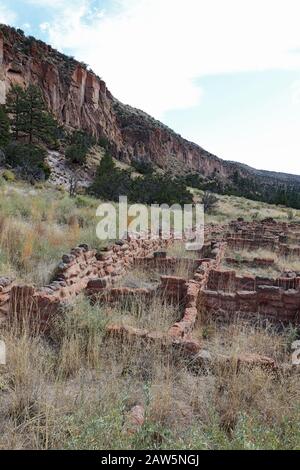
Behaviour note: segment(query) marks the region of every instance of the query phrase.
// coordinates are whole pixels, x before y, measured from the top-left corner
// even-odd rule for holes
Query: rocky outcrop
[[[11,84],[19,84],[24,87],[30,83],[39,85],[49,108],[59,121],[67,128],[73,129],[80,128],[98,137],[108,139],[113,156],[128,163],[134,159],[144,159],[152,162],[162,168],[170,170],[177,174],[188,172],[197,172],[206,177],[218,176],[221,180],[225,180],[238,172],[242,177],[256,178],[270,182],[279,180],[285,182],[290,180],[289,175],[257,171],[247,166],[221,160],[197,145],[187,141],[167,127],[143,112],[121,103],[111,95],[105,83],[84,64],[62,54],[46,44],[31,37],[28,38],[20,31],[1,24],[0,29],[0,103],[5,103],[6,96]],[[300,184],[300,177],[294,176],[291,182]]]
[[[59,121],[67,127],[84,129],[98,136],[105,135],[120,148],[122,138],[116,122],[116,118],[112,105],[112,97],[107,90],[104,82],[92,72],[87,70],[85,66],[72,59],[56,51],[41,41],[36,41],[32,38],[27,38],[13,29],[2,25],[0,33],[0,102],[4,103],[7,92],[11,84],[18,84],[25,86],[31,83],[39,85],[49,108]]]

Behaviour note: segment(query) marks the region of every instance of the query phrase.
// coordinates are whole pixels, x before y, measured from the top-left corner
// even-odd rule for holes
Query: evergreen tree
[[[0,106],[0,149],[2,146],[2,148],[6,146],[9,142],[10,138],[9,125],[9,120],[4,106]]]
[[[65,155],[67,159],[72,163],[77,164],[84,164],[86,161],[87,155],[90,148],[95,145],[96,141],[93,136],[90,135],[83,131],[76,131],[69,137],[69,141],[70,145],[66,149]]]
[[[6,160],[16,171],[21,177],[31,181],[46,180],[50,175],[50,169],[46,162],[46,150],[36,145],[14,141],[10,143],[6,148]]]
[[[192,202],[192,195],[186,188],[186,184],[179,179],[157,174],[147,174],[141,177],[132,180],[130,171],[121,170],[117,168],[111,156],[107,152],[102,159],[98,168],[95,180],[90,189],[91,193],[96,196],[108,200],[118,201],[119,195],[126,195],[131,202],[136,202],[148,204],[156,203],[161,204],[165,203],[170,204],[179,203],[183,204]]]
[[[108,152],[105,152],[105,154],[103,158],[102,158],[98,169],[98,173],[99,175],[106,174],[110,174],[116,171],[116,166],[111,156]]]
[[[90,189],[91,194],[108,200],[118,201],[119,195],[125,195],[130,196],[131,186],[132,183],[130,173],[126,171],[119,170],[116,166],[110,154],[107,151],[101,161],[96,174],[95,180]]]
[[[13,131],[15,140],[19,140],[20,132],[24,131],[25,115],[24,117],[25,107],[25,93],[23,89],[18,85],[13,85],[10,90],[7,96],[6,107],[7,112],[10,118],[10,123],[12,131]]]
[[[45,105],[40,89],[33,85],[30,85],[25,93],[25,107],[24,111],[25,117],[23,128],[23,132],[28,136],[28,142],[32,145],[34,137],[43,140],[47,135],[49,130],[48,127],[49,123]]]
[[[20,136],[24,136],[28,138],[28,143],[32,144],[35,140],[44,142],[47,144],[53,144],[56,136],[57,125],[56,121],[51,114],[47,112],[46,106],[39,88],[34,85],[30,85],[27,89],[23,90],[20,86],[12,86],[7,98],[7,111],[10,117],[10,123],[16,140],[20,140]]]

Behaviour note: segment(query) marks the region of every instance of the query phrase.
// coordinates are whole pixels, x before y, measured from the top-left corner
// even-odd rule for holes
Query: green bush
[[[152,164],[150,162],[141,160],[136,160],[132,162],[132,165],[136,171],[144,175],[149,175],[153,173],[154,172],[154,168]]]
[[[46,163],[46,152],[43,148],[36,145],[19,143],[20,142],[13,142],[8,145],[6,149],[6,162],[18,171],[21,177],[28,180],[40,181],[49,178],[51,172],[50,168]]]
[[[16,178],[14,173],[10,170],[4,170],[2,174],[2,178],[6,181],[8,182],[12,182],[15,181]]]
[[[69,145],[67,146],[65,154],[67,160],[73,164],[82,165],[86,162],[87,155],[91,147],[97,143],[94,137],[90,135],[83,131],[75,131],[70,135],[68,136],[67,140]]]
[[[0,105],[0,148],[2,148],[6,146],[9,142],[10,138],[9,127],[9,120],[5,109],[4,106]]]
[[[130,173],[126,171],[123,171],[117,168],[110,154],[106,152],[99,165],[94,182],[89,189],[89,192],[93,195],[105,199],[105,200],[118,201],[120,195],[130,195],[131,181]]]
[[[90,189],[90,193],[97,197],[107,200],[118,201],[120,195],[126,195],[131,202],[135,202],[147,204],[167,204],[171,205],[176,203],[185,204],[192,203],[192,195],[187,189],[185,184],[181,180],[162,175],[151,173],[132,180],[130,172],[118,169],[115,165],[111,156],[107,152],[100,163],[95,180]]]
[[[68,146],[65,153],[65,156],[68,161],[74,164],[76,164],[83,165],[86,161],[87,153],[87,149],[83,147],[76,145],[77,144],[73,144],[69,146]]]

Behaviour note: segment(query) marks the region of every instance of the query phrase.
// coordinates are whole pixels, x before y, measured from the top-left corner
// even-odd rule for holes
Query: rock
[[[98,252],[96,255],[96,259],[99,261],[106,261],[110,259],[113,254],[113,251],[101,251],[103,252]]]
[[[210,352],[206,350],[202,349],[197,355],[197,358],[199,358],[206,361],[210,361],[212,360],[212,356]]]
[[[242,366],[259,367],[275,370],[277,367],[274,359],[264,356],[258,354],[244,353],[245,354],[240,354],[237,359],[238,367],[238,368]]]
[[[126,434],[131,435],[135,434],[143,425],[145,420],[145,411],[144,407],[140,405],[136,405],[128,412],[125,418],[125,421],[124,425],[123,430]]]
[[[74,255],[66,255],[66,254],[62,256],[62,260],[64,264],[69,264],[75,261],[75,259],[76,259]]]
[[[153,255],[155,259],[158,258],[162,259],[166,259],[167,257],[167,252],[165,251],[157,251],[156,253],[155,251]]]
[[[87,244],[80,244],[79,247],[83,249],[86,253],[87,252],[89,251],[89,245]]]
[[[0,277],[0,286],[3,287],[8,287],[13,281],[12,279],[5,277]]]
[[[111,278],[108,276],[100,278],[90,280],[87,285],[87,289],[102,289],[108,287],[111,283]]]
[[[126,243],[125,240],[118,240],[118,242],[117,240],[115,244],[119,246],[122,246]]]
[[[255,171],[234,164],[230,165],[197,145],[187,141],[163,124],[157,121],[147,114],[122,103],[113,97],[103,80],[76,60],[70,58],[66,58],[40,41],[32,40],[29,51],[24,46],[24,37],[17,31],[7,26],[3,26],[0,41],[1,72],[1,102],[5,101],[6,93],[11,83],[28,85],[33,82],[41,87],[44,99],[53,115],[70,129],[85,129],[90,135],[94,135],[97,139],[105,137],[109,141],[111,154],[120,160],[129,163],[138,155],[141,160],[148,160],[151,156],[151,162],[177,174],[183,173],[188,169],[191,173],[199,172],[199,167],[203,176],[212,177],[216,172],[222,180],[230,179],[236,170],[244,178],[255,176],[260,181],[264,181],[264,177]],[[62,180],[66,177],[64,173],[60,173]]]

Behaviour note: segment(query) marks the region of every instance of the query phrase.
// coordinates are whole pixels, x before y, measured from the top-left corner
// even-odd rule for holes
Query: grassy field
[[[100,247],[101,243],[96,236],[96,225],[98,221],[96,215],[96,209],[101,201],[84,195],[79,195],[74,198],[70,198],[67,192],[48,186],[34,187],[19,183],[9,184],[0,179],[0,273],[13,276],[24,281],[34,282],[39,285],[47,283],[61,255],[80,242],[84,242],[95,248]],[[222,196],[218,196],[218,203],[213,213],[205,217],[205,223],[223,223],[241,217],[258,220],[268,217],[287,221],[291,220],[300,222],[300,211],[251,201],[241,198]],[[196,200],[200,198],[199,191],[194,190]],[[176,254],[176,246],[170,254]]]
[[[109,322],[124,315],[142,319],[139,325],[148,326],[143,321],[145,310],[136,316],[137,308],[112,311],[98,305],[92,307],[81,297],[52,328],[50,339],[30,335],[28,330],[15,327],[2,332],[8,348],[8,365],[0,370],[0,448],[27,449],[131,449],[299,449],[300,435],[300,377],[283,373],[273,374],[258,368],[241,370],[238,375],[233,367],[222,367],[200,374],[193,370],[192,364],[172,356],[159,348],[149,347],[130,341],[122,344],[105,338],[104,329]],[[213,321],[196,329],[195,334],[211,352],[220,354],[246,352],[265,353],[281,361],[290,361],[290,346],[296,332],[290,327],[279,334],[271,327],[250,326],[241,322],[221,327]],[[128,435],[124,430],[124,416],[136,403],[145,407],[145,425],[134,435]],[[152,320],[157,325],[158,315],[166,313],[165,320],[174,321],[172,316],[157,304],[151,306]]]
[[[39,188],[19,184],[9,185],[3,183],[0,187],[0,273],[14,276],[18,279],[43,284],[47,283],[62,254],[68,251],[77,244],[84,241],[92,247],[100,247],[100,243],[96,235],[96,225],[98,221],[95,214],[100,201],[81,195],[71,199],[65,191],[60,191],[49,187]]]
[[[157,296],[147,306],[137,301],[129,305],[93,306],[81,296],[54,323],[48,338],[33,334],[29,327],[14,325],[1,329],[1,337],[7,345],[7,366],[0,366],[0,449],[283,449],[299,449],[300,435],[300,376],[282,372],[275,374],[259,369],[241,370],[238,375],[233,367],[221,367],[201,373],[195,371],[192,364],[156,347],[149,347],[132,341],[121,344],[105,336],[105,327],[112,323],[128,323],[135,327],[166,331],[179,316],[178,306],[167,305]],[[61,255],[79,242],[86,242],[95,247],[100,247],[95,232],[96,219],[95,211],[99,201],[80,195],[71,199],[66,192],[47,187],[35,187],[1,182],[0,191],[0,275],[15,275],[17,279],[42,284],[48,281]],[[250,352],[268,355],[281,362],[290,363],[292,343],[298,332],[290,326],[277,332],[270,324],[266,327],[239,322],[222,326],[212,321],[196,328],[195,335],[205,348],[216,354],[237,354],[241,352]],[[257,220],[270,216],[280,220],[300,220],[300,212],[241,199],[219,196],[217,209],[205,219],[211,223],[225,222],[240,216]],[[145,407],[145,424],[134,436],[124,432],[124,416],[136,403]],[[148,283],[150,274],[132,272],[131,277]],[[168,251],[171,256],[182,255],[182,247],[176,246]]]
[[[259,258],[272,260],[275,262],[271,266],[263,267],[251,267],[240,264],[236,264],[233,266],[223,261],[222,266],[230,269],[234,268],[240,275],[255,274],[260,276],[273,277],[279,277],[280,274],[286,271],[300,272],[300,264],[298,256],[284,256],[267,249],[260,249],[249,251],[245,250],[238,250],[226,249],[226,256],[234,259],[237,261],[245,260],[252,261],[256,258]]]
[[[262,202],[249,200],[241,197],[216,195],[218,200],[217,207],[213,210],[212,214],[206,215],[205,220],[206,223],[224,223],[242,216],[247,221],[256,220],[261,220],[265,218],[270,217],[280,221],[291,221],[300,222],[300,210],[288,208],[283,206],[278,206],[269,204]],[[196,201],[201,201],[202,191],[196,189],[190,188]]]

